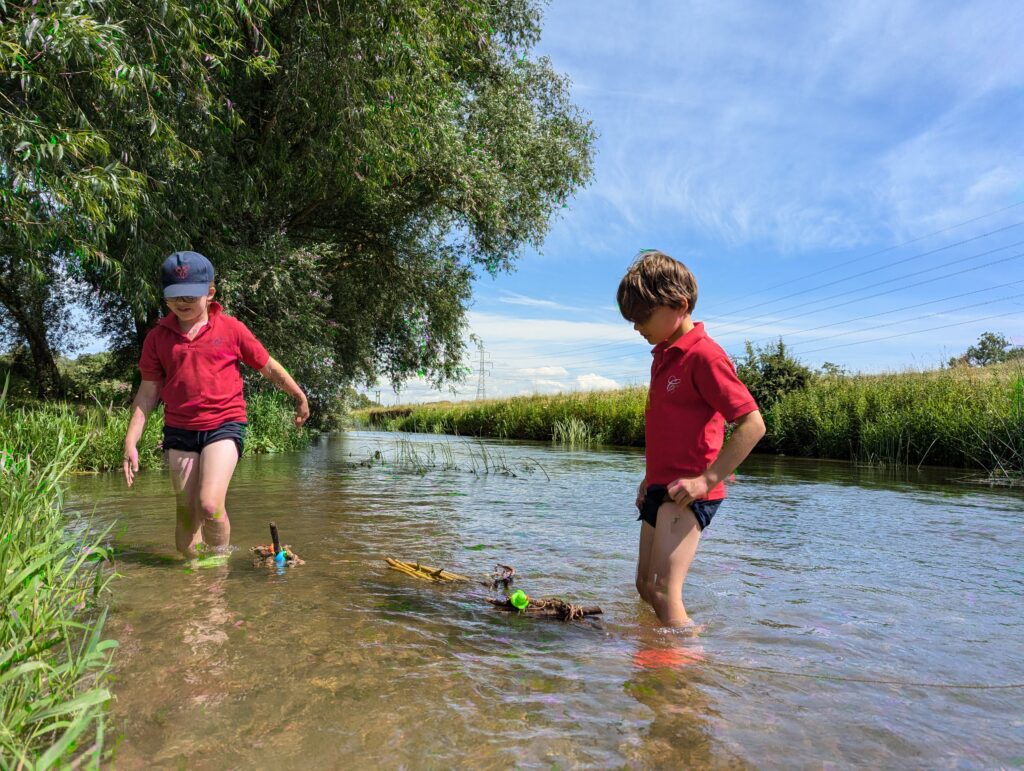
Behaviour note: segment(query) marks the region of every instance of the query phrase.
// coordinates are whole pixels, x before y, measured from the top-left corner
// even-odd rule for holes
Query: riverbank
[[[97,768],[106,756],[104,729],[110,694],[107,685],[111,650],[117,643],[103,639],[105,618],[105,590],[112,573],[105,569],[104,533],[94,531],[85,519],[66,520],[63,510],[63,482],[78,461],[84,446],[55,429],[44,454],[20,442],[27,434],[11,433],[11,422],[0,423],[0,608],[0,766],[15,768],[43,768],[85,765]]]
[[[104,730],[111,696],[107,684],[114,641],[103,639],[106,614],[105,589],[113,574],[107,569],[106,532],[98,532],[87,518],[66,518],[63,508],[64,484],[69,474],[121,469],[129,409],[60,402],[26,402],[16,407],[0,392],[0,608],[0,760],[0,767],[99,766],[110,753]],[[248,400],[249,427],[246,454],[302,449],[308,445],[311,432],[293,427],[291,402],[277,394],[256,394]],[[151,415],[139,447],[141,467],[154,469],[163,463],[160,447],[162,416],[158,410]]]
[[[872,375],[816,376],[805,388],[780,395],[764,412],[768,433],[757,450],[776,454],[906,466],[929,465],[953,466],[992,473],[994,481],[1018,481],[1024,472],[1024,368],[1019,364]],[[646,387],[608,391],[520,397],[496,400],[399,406],[364,410],[354,414],[367,425],[378,429],[549,441],[573,445],[601,444],[642,446]]]
[[[79,447],[69,471],[86,473],[121,469],[124,439],[130,416],[129,408],[66,402],[42,402],[30,401],[14,406],[5,401],[0,404],[0,437],[4,448],[21,447],[38,461],[47,462],[57,455],[59,447],[66,445]],[[247,396],[248,426],[245,443],[245,455],[304,449],[312,437],[309,429],[296,429],[292,421],[294,411],[291,401],[281,393],[267,392]],[[161,407],[149,415],[143,436],[138,445],[141,468],[153,468],[163,464],[163,454],[161,449],[163,417]]]

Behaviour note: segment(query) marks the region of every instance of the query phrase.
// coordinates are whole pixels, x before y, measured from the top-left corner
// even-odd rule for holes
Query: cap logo
[[[183,280],[186,279],[189,273],[189,266],[186,264],[180,264],[175,268],[175,272],[179,279]]]

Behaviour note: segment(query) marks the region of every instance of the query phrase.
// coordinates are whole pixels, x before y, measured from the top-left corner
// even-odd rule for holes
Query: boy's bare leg
[[[238,454],[235,442],[229,438],[211,443],[203,448],[199,461],[199,505],[198,512],[201,523],[203,540],[212,548],[223,548],[228,546],[230,538],[230,524],[226,507],[226,497],[229,485],[238,460]]]
[[[187,557],[195,557],[198,544],[202,542],[201,531],[201,520],[198,515],[199,507],[199,453],[171,449],[167,451],[167,458],[176,500],[175,544],[178,551]]]
[[[682,598],[683,585],[699,543],[701,533],[695,516],[689,507],[666,501],[659,509],[652,552],[653,592],[653,606],[660,621],[665,625],[680,626],[690,622]]]
[[[636,588],[641,598],[649,604],[653,605],[653,584],[654,576],[652,570],[652,557],[655,534],[655,528],[646,522],[641,520],[641,527],[636,578]]]

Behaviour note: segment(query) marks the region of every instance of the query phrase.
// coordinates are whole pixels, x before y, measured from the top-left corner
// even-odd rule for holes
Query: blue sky
[[[830,361],[861,372],[933,367],[960,353],[984,331],[998,331],[1024,345],[1024,45],[1024,6],[1003,2],[791,2],[624,2],[554,0],[546,10],[539,52],[571,79],[575,102],[585,110],[598,132],[594,181],[561,211],[540,251],[525,251],[515,273],[478,279],[468,321],[493,363],[486,380],[487,396],[606,387],[647,381],[650,347],[618,316],[613,297],[619,280],[637,250],[658,247],[689,265],[701,286],[695,316],[729,352],[742,352],[744,339],[765,342],[781,336],[808,365]],[[399,395],[382,393],[385,403],[450,398],[412,380]],[[458,391],[457,399],[476,396],[475,374]]]

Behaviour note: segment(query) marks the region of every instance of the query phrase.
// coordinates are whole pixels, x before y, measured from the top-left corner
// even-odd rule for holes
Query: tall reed
[[[71,471],[99,471],[121,468],[124,440],[130,416],[127,408],[98,404],[89,405],[60,402],[29,402],[17,407],[5,403],[0,410],[0,431],[11,437],[19,446],[32,447],[35,458],[52,458],[57,449],[57,436],[63,436],[65,442],[82,445]],[[311,436],[307,429],[296,429],[292,422],[293,410],[291,402],[282,393],[258,392],[248,398],[248,427],[245,446],[247,455],[300,449],[308,445]],[[161,407],[151,413],[147,420],[145,431],[139,444],[140,464],[144,469],[158,467],[163,461],[161,446],[163,418]]]
[[[105,685],[114,641],[102,639],[106,610],[101,607],[101,598],[110,576],[103,570],[104,534],[92,532],[86,523],[68,523],[62,511],[62,481],[78,461],[83,444],[69,441],[59,428],[42,444],[32,442],[39,436],[9,420],[0,423],[0,663],[0,767],[34,769],[83,765],[98,766],[106,756],[105,717],[111,695]]]
[[[942,465],[981,469],[1012,479],[1024,474],[1024,373],[1019,364],[982,368],[897,373],[884,375],[818,376],[803,389],[784,394],[764,411],[768,432],[758,451],[899,465]],[[358,414],[369,426],[393,430],[570,442],[588,437],[598,443],[643,446],[646,388],[631,388],[614,391],[583,393],[365,410]]]

